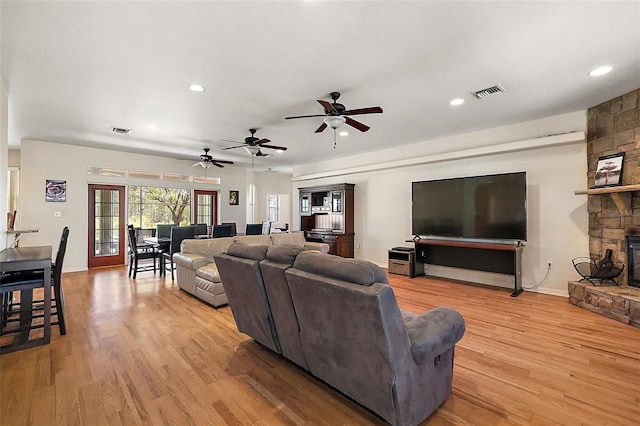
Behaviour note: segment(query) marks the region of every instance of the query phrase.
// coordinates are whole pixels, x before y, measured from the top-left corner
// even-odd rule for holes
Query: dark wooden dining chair
[[[263,225],[261,224],[247,224],[246,227],[245,235],[261,235],[263,231]]]
[[[171,234],[171,228],[175,225],[171,224],[158,224],[156,227],[156,237],[160,239],[161,238],[170,238]]]
[[[140,264],[140,260],[152,259],[153,263],[152,265],[154,274],[156,273],[157,265],[156,261],[160,259],[160,254],[154,245],[146,245],[142,247],[138,247],[135,229],[130,225],[128,229],[129,261],[129,268],[128,275],[135,279],[137,276],[137,272],[139,272],[151,270],[151,265],[145,263]]]
[[[66,335],[66,325],[64,313],[64,300],[62,284],[62,272],[69,234],[69,227],[64,227],[62,233],[55,261],[52,263],[51,276],[52,289],[51,326],[57,325],[61,335]],[[13,287],[17,290],[27,288],[36,289],[44,286],[44,271],[38,271],[22,272],[3,276],[0,285],[4,285],[5,290]],[[2,327],[4,327],[10,322],[22,320],[19,318],[10,319],[9,316],[14,313],[17,313],[21,303],[31,303],[31,320],[44,317],[44,313],[33,314],[33,312],[43,311],[44,307],[44,300],[21,301],[18,303],[12,303],[13,295],[3,291],[2,322]],[[31,329],[42,328],[42,324],[38,325],[31,325]]]
[[[200,223],[202,224],[193,224],[190,226],[194,226],[195,232],[194,230],[195,234],[196,237],[201,236],[199,237],[207,236],[209,235],[208,228],[209,230],[208,224],[204,223]]]
[[[195,226],[174,226],[171,230],[171,240],[169,250],[162,253],[161,260],[161,274],[166,276],[166,267],[168,262],[170,268],[172,281],[174,280],[174,269],[173,254],[181,251],[181,244],[184,239],[194,239],[195,235]]]
[[[230,226],[231,230],[231,235],[228,236],[236,236],[237,234],[237,229],[236,222],[222,222],[221,225],[223,225]]]
[[[215,225],[213,229],[212,236],[212,238],[214,238],[229,237],[234,236],[233,230],[231,225],[226,225],[222,224],[220,225]]]

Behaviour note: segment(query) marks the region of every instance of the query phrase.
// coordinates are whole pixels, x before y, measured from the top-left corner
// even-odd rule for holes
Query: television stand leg
[[[522,251],[520,248],[514,252],[514,291],[511,295],[511,297],[517,297],[523,291],[522,282],[522,260],[521,255]]]

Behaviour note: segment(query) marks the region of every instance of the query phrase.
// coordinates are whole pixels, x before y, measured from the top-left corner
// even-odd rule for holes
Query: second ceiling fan
[[[343,124],[347,124],[362,132],[368,131],[370,127],[349,117],[349,116],[378,113],[384,112],[380,106],[355,109],[347,110],[343,104],[337,102],[340,96],[340,92],[332,92],[330,96],[333,102],[321,100],[316,100],[324,109],[324,114],[296,116],[285,117],[285,119],[292,119],[318,117],[325,117],[324,122],[316,129],[315,133],[323,132],[328,126],[335,130]]]
[[[270,155],[262,152],[261,149],[264,148],[274,149],[278,151],[286,151],[287,147],[278,146],[272,145],[268,145],[269,142],[272,142],[268,139],[255,137],[256,129],[249,129],[251,136],[245,138],[244,143],[236,141],[228,140],[222,140],[225,142],[229,142],[239,144],[235,146],[224,148],[221,150],[227,150],[239,148],[245,148],[245,150],[253,156],[266,156]]]

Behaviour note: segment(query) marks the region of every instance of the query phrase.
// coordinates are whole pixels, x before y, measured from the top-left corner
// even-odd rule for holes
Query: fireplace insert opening
[[[627,247],[628,269],[628,286],[640,287],[640,236],[627,236]]]

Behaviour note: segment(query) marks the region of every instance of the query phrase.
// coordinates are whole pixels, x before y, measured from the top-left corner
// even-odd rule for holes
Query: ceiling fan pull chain
[[[333,147],[335,150],[336,146],[336,142],[337,144],[336,137],[336,129],[334,129],[334,145]]]

